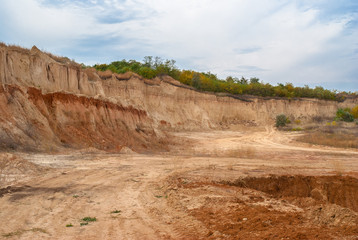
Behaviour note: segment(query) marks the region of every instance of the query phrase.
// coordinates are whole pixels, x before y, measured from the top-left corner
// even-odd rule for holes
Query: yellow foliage
[[[294,87],[292,83],[286,83],[286,89],[290,92],[292,92],[294,89]]]
[[[180,82],[184,83],[185,84],[190,85],[191,81],[193,77],[193,71],[182,71],[182,73],[181,73],[179,78]]]
[[[351,109],[351,114],[352,114],[354,118],[358,118],[358,105],[357,105]]]

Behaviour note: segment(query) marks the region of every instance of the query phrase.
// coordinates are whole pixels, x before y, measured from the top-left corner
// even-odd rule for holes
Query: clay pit
[[[275,115],[284,113],[303,128],[312,129],[331,119],[338,107],[350,107],[358,104],[358,99],[348,99],[343,102],[325,101],[314,99],[289,99],[250,97],[233,98],[227,95],[199,92],[165,76],[149,80],[132,73],[123,74],[101,73],[64,61],[42,52],[35,47],[30,50],[0,45],[0,239],[243,239],[358,239],[358,150],[354,148],[342,148],[303,142],[304,131],[280,131],[274,127]],[[341,129],[352,134],[358,126],[341,124],[341,126],[326,126],[333,134]]]

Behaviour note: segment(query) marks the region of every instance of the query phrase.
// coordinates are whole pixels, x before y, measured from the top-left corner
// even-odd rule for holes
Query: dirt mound
[[[320,201],[326,201],[344,207],[349,208],[357,212],[358,212],[358,179],[348,176],[272,176],[268,177],[250,177],[236,180],[233,185],[245,188],[249,188],[264,192],[278,198],[287,197],[301,197],[299,198],[310,197]]]
[[[135,153],[133,150],[127,147],[123,147],[120,151],[120,153],[127,154],[131,154]]]
[[[173,208],[184,209],[196,220],[203,224],[207,230],[204,237],[199,239],[354,239],[358,234],[358,213],[354,211],[357,206],[357,196],[358,182],[355,178],[339,176],[271,176],[267,177],[247,177],[231,182],[204,182],[188,178],[175,178],[168,189],[175,189],[175,196],[169,195],[173,199],[170,204]]]
[[[30,162],[10,153],[1,153],[0,156],[0,186],[3,186],[11,183],[12,182],[19,180],[23,180],[32,176],[34,176],[44,172],[47,169],[43,167]]]

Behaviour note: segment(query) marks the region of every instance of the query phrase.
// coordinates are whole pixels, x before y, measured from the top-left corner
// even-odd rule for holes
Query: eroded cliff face
[[[0,109],[1,113],[0,120],[0,148],[4,148],[18,150],[33,150],[52,151],[59,147],[64,147],[85,148],[92,147],[104,150],[121,150],[122,147],[127,146],[136,151],[142,151],[166,149],[165,142],[161,138],[160,134],[156,133],[152,125],[153,121],[150,119],[145,111],[136,109],[132,107],[125,107],[103,100],[81,96],[60,92],[49,93],[43,94],[39,89],[31,87],[27,88],[22,88],[15,85],[4,85],[0,87]]]
[[[57,61],[35,48],[30,51],[23,49],[0,46],[0,77],[1,81],[0,92],[0,148],[10,149],[51,151],[61,147],[85,148],[92,147],[104,150],[112,150],[116,151],[126,146],[136,151],[166,150],[165,134],[154,130],[154,122],[144,109],[139,109],[133,106],[120,104],[112,99],[106,98],[101,85],[102,80],[97,77],[95,81],[88,79],[88,75],[77,65]]]
[[[341,103],[311,99],[290,100],[282,99],[267,99],[248,97],[244,99],[237,99],[229,96],[198,92],[168,77],[157,78],[152,80],[144,79],[134,73],[116,74],[109,72],[97,72],[93,69],[84,69],[65,58],[56,57],[42,52],[35,47],[30,50],[0,44],[0,148],[49,150],[55,146],[83,148],[92,147],[108,150],[119,150],[125,145],[136,151],[166,149],[166,134],[161,130],[196,130],[222,127],[223,125],[240,124],[247,122],[258,124],[272,124],[276,115],[283,113],[295,119],[308,120],[316,116],[325,117],[333,116],[338,107],[345,106],[350,107],[357,104],[357,100]]]

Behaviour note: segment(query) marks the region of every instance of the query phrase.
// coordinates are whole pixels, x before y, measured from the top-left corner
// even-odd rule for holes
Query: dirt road
[[[52,155],[46,154],[17,154],[21,158],[42,167],[37,173],[24,174],[23,180],[18,179],[8,187],[3,186],[0,190],[0,238],[11,239],[278,239],[358,239],[358,151],[306,145],[294,141],[295,133],[283,133],[268,129],[251,128],[234,131],[224,131],[181,133],[174,133],[177,142],[170,153],[154,154],[110,154],[98,152],[76,152]],[[81,220],[90,216],[92,221]]]

